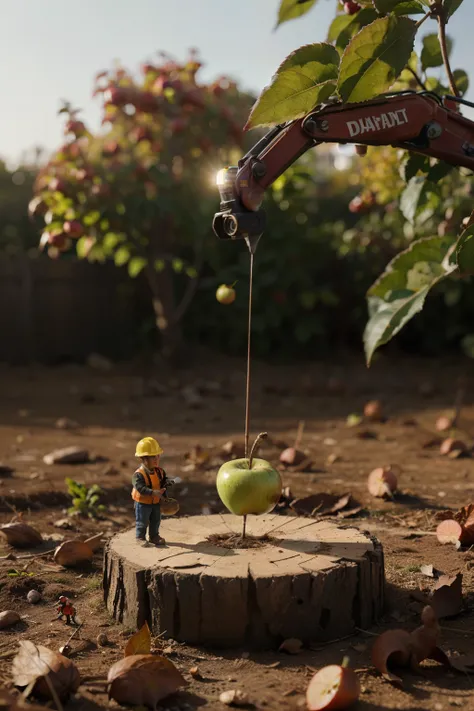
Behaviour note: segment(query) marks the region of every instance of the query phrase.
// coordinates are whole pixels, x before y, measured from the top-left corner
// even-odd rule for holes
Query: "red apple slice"
[[[346,709],[358,700],[360,693],[360,683],[357,674],[350,668],[340,665],[328,665],[317,672],[312,678],[308,686],[306,693],[306,697],[307,707],[309,711],[316,711]]]

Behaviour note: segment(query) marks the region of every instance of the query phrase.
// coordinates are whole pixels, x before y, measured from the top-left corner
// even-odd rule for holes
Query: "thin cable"
[[[248,331],[247,336],[248,340],[247,357],[246,395],[245,422],[245,457],[249,458],[249,437],[250,415],[250,383],[251,343],[252,306],[253,276],[254,253],[251,250],[250,255],[250,268],[249,291],[248,327]]]

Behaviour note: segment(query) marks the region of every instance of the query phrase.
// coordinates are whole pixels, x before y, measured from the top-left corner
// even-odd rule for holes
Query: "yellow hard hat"
[[[150,437],[145,437],[138,442],[136,446],[136,451],[135,456],[139,457],[150,456],[154,456],[162,454],[163,450],[159,444],[154,438]]]

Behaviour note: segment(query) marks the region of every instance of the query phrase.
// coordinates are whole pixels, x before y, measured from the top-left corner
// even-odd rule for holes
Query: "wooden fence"
[[[128,358],[136,350],[138,329],[136,325],[137,303],[137,284],[111,264],[102,265],[73,260],[53,260],[46,258],[31,259],[24,255],[17,257],[0,257],[0,361],[16,364],[23,364],[34,361],[41,362],[81,361],[94,351],[112,358]]]

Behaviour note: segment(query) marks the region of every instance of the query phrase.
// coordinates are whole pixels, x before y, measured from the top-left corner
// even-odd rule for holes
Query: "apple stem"
[[[246,529],[247,515],[244,515],[243,518],[243,525],[242,536],[242,540],[245,539],[246,535]]]
[[[256,438],[254,442],[250,451],[249,460],[249,469],[253,468],[252,467],[253,462],[254,454],[258,446],[261,441],[262,440],[268,436],[268,432],[261,432]]]

